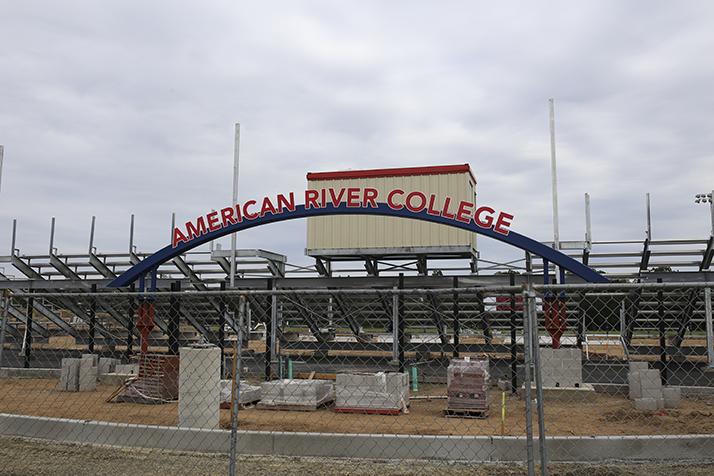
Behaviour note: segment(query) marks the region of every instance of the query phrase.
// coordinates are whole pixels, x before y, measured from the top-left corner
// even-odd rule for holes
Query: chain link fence
[[[235,475],[241,455],[336,457],[394,460],[430,460],[445,471],[455,462],[516,461],[546,473],[549,461],[598,461],[610,459],[708,459],[714,446],[714,382],[711,317],[711,288],[703,284],[631,284],[425,289],[284,289],[221,291],[182,291],[177,282],[170,292],[4,293],[0,353],[0,435],[135,449],[159,460],[179,450],[184,461],[174,472],[202,473],[196,452],[223,455],[226,470]],[[5,461],[11,473],[32,469],[32,458]]]

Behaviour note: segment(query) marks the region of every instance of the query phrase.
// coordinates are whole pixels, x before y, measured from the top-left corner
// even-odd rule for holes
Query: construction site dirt
[[[494,389],[489,394],[491,409],[490,416],[484,420],[444,418],[442,413],[446,405],[444,385],[422,385],[417,393],[413,391],[409,414],[396,415],[336,414],[329,406],[313,412],[267,411],[254,408],[241,409],[239,413],[239,429],[256,430],[347,433],[445,435],[501,435],[519,436],[525,434],[524,401],[515,395],[506,398],[506,416],[501,433],[501,392]],[[653,412],[636,411],[626,397],[598,394],[585,401],[544,401],[549,436],[714,434],[714,396],[683,400],[678,409]],[[108,385],[98,385],[95,392],[64,392],[57,389],[57,381],[52,379],[24,379],[8,378],[0,380],[0,413],[141,424],[175,426],[178,421],[178,406],[176,402],[152,405],[128,403],[106,403],[116,387]],[[228,410],[221,410],[220,424],[224,429],[229,427],[230,414]]]

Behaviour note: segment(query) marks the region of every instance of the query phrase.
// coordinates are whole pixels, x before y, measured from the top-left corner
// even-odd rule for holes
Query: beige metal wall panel
[[[344,215],[342,216],[316,217],[308,218],[307,247],[308,254],[313,250],[346,250],[350,249],[371,250],[375,253],[384,248],[427,247],[455,247],[476,249],[476,234],[445,225],[441,225],[415,220],[389,217]],[[452,198],[452,213],[460,200],[473,202],[475,198],[475,183],[468,172],[446,174],[399,176],[334,180],[312,180],[307,183],[310,189],[358,187],[373,187],[380,191],[379,202],[385,202],[389,191],[396,188],[404,190],[405,194],[417,190],[428,195],[435,192],[440,202],[447,196]]]

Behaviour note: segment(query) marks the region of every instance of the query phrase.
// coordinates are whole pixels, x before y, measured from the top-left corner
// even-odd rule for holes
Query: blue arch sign
[[[261,200],[251,200],[208,213],[173,229],[172,243],[141,261],[113,280],[108,287],[123,287],[154,271],[162,264],[196,247],[229,234],[260,226],[289,220],[330,215],[372,215],[414,219],[459,228],[492,238],[536,255],[589,282],[598,283],[609,282],[606,278],[589,267],[564,254],[537,241],[510,230],[513,215],[485,206],[478,207],[473,203],[466,201],[456,201],[449,197],[440,198],[433,194],[395,189],[383,193],[374,188],[349,187],[339,188],[307,189],[304,194],[304,204],[295,204],[295,193],[279,194],[275,198],[265,197]]]

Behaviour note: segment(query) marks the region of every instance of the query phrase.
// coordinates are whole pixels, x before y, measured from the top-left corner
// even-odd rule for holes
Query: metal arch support
[[[478,226],[473,220],[466,223],[439,216],[429,215],[426,211],[412,212],[406,209],[395,210],[383,203],[378,203],[376,208],[357,208],[349,207],[343,202],[337,206],[329,205],[322,208],[307,208],[303,205],[297,205],[294,210],[265,216],[251,220],[246,220],[197,237],[192,240],[173,247],[169,245],[146,258],[111,282],[108,287],[121,287],[126,286],[137,280],[142,275],[164,263],[196,247],[230,234],[259,226],[288,220],[312,217],[336,215],[371,215],[407,218],[451,226],[489,237],[539,256],[563,268],[589,282],[600,283],[608,282],[607,278],[565,254],[528,237],[512,231],[507,234],[498,233],[491,229]]]

